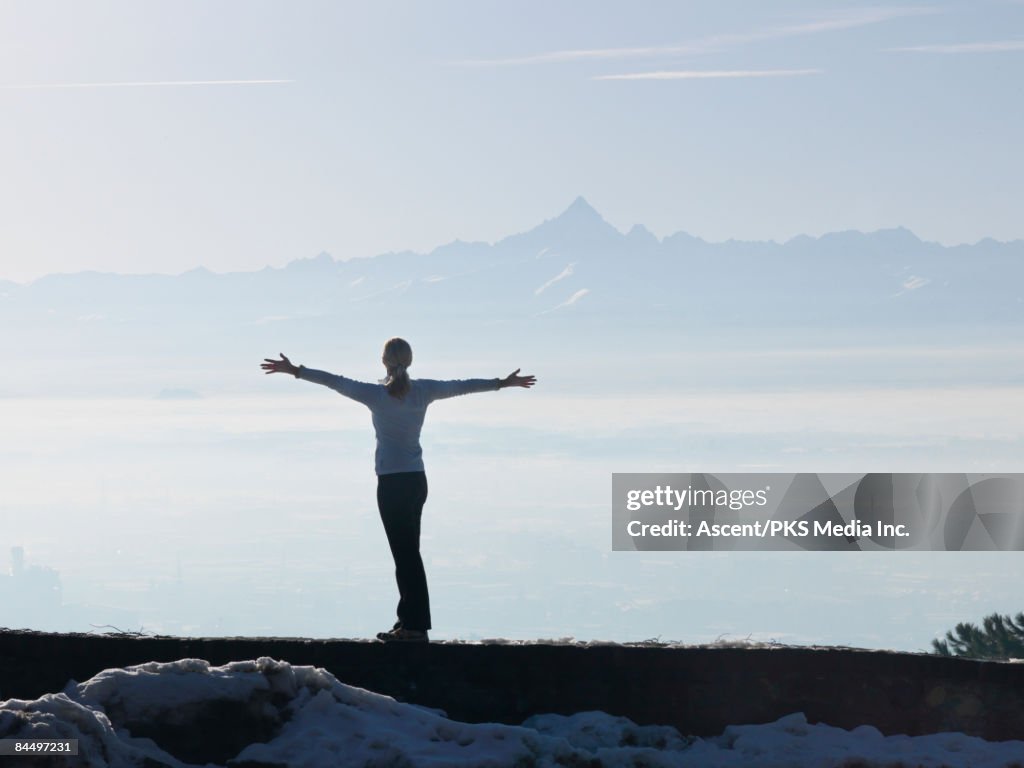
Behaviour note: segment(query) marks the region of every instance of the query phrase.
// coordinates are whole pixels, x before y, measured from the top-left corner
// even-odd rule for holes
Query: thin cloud
[[[288,79],[262,79],[260,80],[193,80],[171,81],[140,81],[106,82],[48,83],[22,84],[0,85],[0,90],[38,90],[61,89],[116,88],[156,87],[177,86],[212,86],[285,84],[296,82]]]
[[[797,70],[701,70],[663,71],[595,76],[593,80],[667,80],[690,79],[741,78],[790,77],[820,74],[824,71],[820,69],[801,69]]]
[[[1004,41],[997,41],[966,43],[927,45],[891,48],[886,50],[897,52],[911,52],[949,54],[987,53],[994,52],[1019,51],[1024,50],[1024,40],[1008,40]]]
[[[641,58],[669,55],[682,55],[706,53],[710,48],[693,43],[692,45],[592,49],[564,50],[512,58],[465,60],[454,63],[458,65],[469,66],[499,66],[571,62],[575,61]]]
[[[938,13],[938,9],[925,7],[897,7],[895,8],[869,8],[815,21],[797,24],[773,26],[762,30],[744,33],[716,36],[705,39],[713,44],[723,47],[739,45],[766,40],[844,30],[881,23],[900,18]]]
[[[517,57],[465,60],[453,63],[463,66],[501,66],[574,62],[579,61],[679,56],[710,53],[761,41],[795,36],[816,34],[860,27],[906,17],[937,13],[939,9],[928,7],[896,7],[892,8],[867,8],[799,24],[777,25],[749,32],[706,36],[676,45],[562,50]]]

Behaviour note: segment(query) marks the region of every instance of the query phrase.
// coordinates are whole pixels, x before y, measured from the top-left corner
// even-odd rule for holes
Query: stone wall
[[[793,712],[804,712],[810,721],[848,728],[869,723],[887,734],[921,734],[955,730],[993,740],[1020,739],[1024,733],[1024,664],[983,662],[926,655],[833,648],[796,648],[660,647],[597,645],[432,643],[428,645],[390,644],[363,641],[272,638],[186,638],[61,634],[0,630],[0,698],[33,698],[62,689],[71,678],[80,682],[106,668],[198,657],[214,665],[266,656],[296,664],[323,667],[343,682],[444,711],[452,718],[470,722],[520,723],[531,714],[600,710],[646,724],[671,724],[687,735],[717,735],[729,724],[770,722]]]

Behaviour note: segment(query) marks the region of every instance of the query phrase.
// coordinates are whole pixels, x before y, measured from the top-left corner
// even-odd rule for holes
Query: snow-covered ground
[[[388,768],[574,766],[592,768],[782,766],[854,768],[893,767],[1005,768],[1024,764],[1024,741],[989,742],[955,732],[916,737],[885,736],[868,724],[850,731],[821,724],[812,725],[798,712],[768,724],[729,726],[720,736],[702,739],[684,736],[670,726],[644,726],[600,712],[533,716],[520,726],[464,723],[448,719],[443,712],[398,702],[389,697],[344,684],[322,669],[263,658],[213,667],[198,658],[105,670],[84,683],[70,682],[63,692],[28,701],[13,699],[0,703],[0,738],[78,738],[79,758],[67,758],[66,765],[114,768],[148,766],[238,765],[255,766],[369,766]]]

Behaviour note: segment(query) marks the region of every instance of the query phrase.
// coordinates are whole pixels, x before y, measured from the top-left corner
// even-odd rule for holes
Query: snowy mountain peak
[[[891,243],[906,244],[910,245],[922,242],[912,231],[907,228],[902,226],[893,228],[878,230],[875,235],[883,238],[886,242]]]
[[[582,195],[576,197],[570,205],[558,218],[570,216],[576,218],[595,218],[603,221],[601,216],[589,203]]]
[[[547,220],[532,231],[571,237],[575,239],[579,238],[588,239],[621,238],[622,234],[602,217],[583,197],[579,195],[571,205],[555,218]]]
[[[295,259],[290,262],[286,265],[286,269],[291,270],[315,270],[328,268],[333,266],[337,263],[332,256],[324,250],[314,257],[307,257]]]
[[[621,234],[605,220],[599,212],[591,206],[583,196],[578,196],[562,213],[553,219],[546,221],[544,225],[552,226],[563,232],[569,231],[578,232],[599,232],[603,234]]]
[[[578,196],[563,212],[554,218],[547,220],[527,232],[507,237],[498,243],[507,247],[524,246],[549,249],[591,247],[622,241],[624,236],[601,216],[582,196]]]
[[[657,245],[659,241],[657,237],[641,224],[635,224],[628,232],[626,236],[629,241],[641,245]]]

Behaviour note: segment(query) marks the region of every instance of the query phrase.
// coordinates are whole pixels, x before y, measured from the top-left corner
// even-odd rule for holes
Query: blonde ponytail
[[[403,398],[410,388],[410,378],[407,371],[412,362],[412,353],[411,346],[403,339],[396,337],[386,341],[382,357],[382,361],[387,368],[388,376],[380,382],[385,385],[390,395],[399,399]]]

